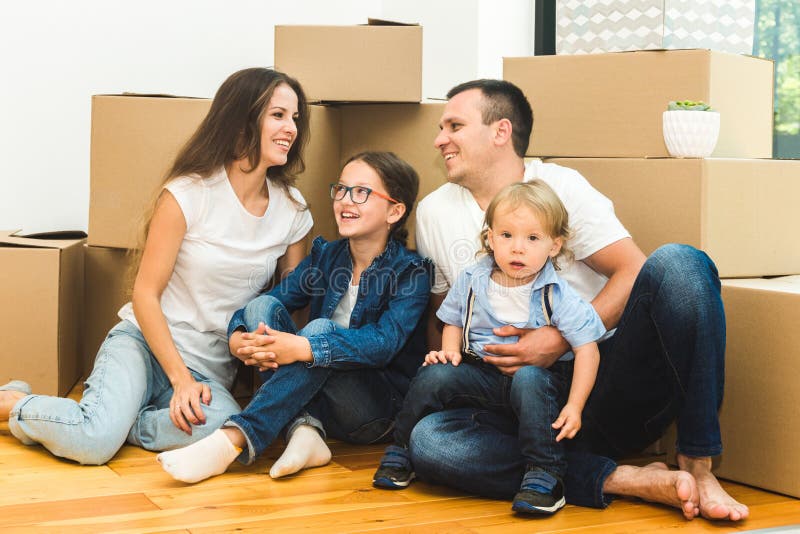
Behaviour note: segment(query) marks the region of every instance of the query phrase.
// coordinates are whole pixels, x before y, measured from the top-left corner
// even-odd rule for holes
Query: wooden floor
[[[723,485],[736,498],[749,505],[752,517],[742,524],[714,523],[702,519],[686,522],[676,510],[633,500],[619,500],[604,511],[569,506],[549,519],[528,519],[513,515],[509,502],[480,499],[420,482],[401,492],[384,491],[371,488],[371,477],[382,452],[382,446],[359,447],[331,441],[334,460],[326,467],[309,470],[289,479],[273,481],[265,473],[280,451],[273,447],[254,466],[244,467],[236,463],[228,473],[191,486],[176,482],[160,469],[154,454],[128,445],[106,466],[90,467],[56,459],[39,446],[27,447],[18,443],[9,433],[7,423],[0,423],[0,532],[292,532],[307,530],[315,532],[350,532],[369,531],[392,532],[555,532],[640,533],[667,530],[678,533],[742,531],[800,523],[800,501],[729,482]]]

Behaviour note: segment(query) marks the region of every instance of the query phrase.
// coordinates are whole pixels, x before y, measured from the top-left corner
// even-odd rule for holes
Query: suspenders
[[[465,316],[462,339],[462,356],[464,361],[471,363],[482,362],[482,358],[469,348],[469,333],[473,312],[475,295],[472,287],[470,285],[467,301],[467,306],[465,312]],[[541,293],[541,304],[546,324],[551,326],[552,306],[552,283],[544,286]]]

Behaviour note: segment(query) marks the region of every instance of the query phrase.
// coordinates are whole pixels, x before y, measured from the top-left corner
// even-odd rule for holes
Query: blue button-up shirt
[[[551,324],[557,328],[572,347],[577,347],[600,339],[606,331],[601,319],[593,307],[577,295],[567,283],[557,275],[552,263],[548,260],[533,282],[528,321],[512,324],[519,328],[537,328],[547,325],[541,302],[541,293],[546,285],[551,284],[552,304]],[[472,287],[475,297],[469,335],[469,348],[482,358],[488,354],[484,349],[484,345],[514,343],[518,340],[517,336],[500,337],[494,334],[492,329],[506,324],[498,319],[489,302],[487,288],[494,263],[491,257],[487,256],[462,271],[437,312],[437,316],[445,323],[463,328],[469,288]],[[568,352],[559,359],[566,360],[574,358],[573,352]]]
[[[384,369],[388,380],[404,395],[425,354],[425,321],[421,320],[428,302],[432,276],[431,262],[408,250],[397,241],[390,240],[386,248],[360,276],[358,296],[350,318],[349,328],[309,337],[313,358],[312,366],[329,367],[337,369],[372,368]],[[279,300],[290,312],[310,305],[309,319],[330,318],[349,285],[353,274],[352,260],[347,239],[328,242],[320,236],[314,240],[310,253],[290,275],[268,293]],[[242,309],[234,314],[228,329],[229,334],[244,325]]]

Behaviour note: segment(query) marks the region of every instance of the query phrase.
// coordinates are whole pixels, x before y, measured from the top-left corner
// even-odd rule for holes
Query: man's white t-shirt
[[[608,278],[591,269],[582,260],[611,244],[630,235],[615,215],[612,202],[591,186],[581,174],[574,170],[554,164],[534,160],[525,165],[524,182],[539,178],[553,188],[567,209],[572,236],[567,245],[574,252],[575,260],[563,266],[559,273],[584,300],[591,302],[604,286]],[[431,259],[435,266],[435,277],[431,293],[440,294],[447,292],[462,269],[476,261],[476,254],[480,249],[479,237],[485,215],[468,189],[452,183],[446,183],[420,201],[416,211],[416,245],[420,254]]]
[[[310,212],[293,203],[284,189],[267,179],[269,202],[266,212],[260,217],[250,213],[242,206],[231,185],[223,168],[209,178],[181,177],[172,180],[164,186],[176,199],[184,215],[187,229],[177,257],[172,275],[161,296],[161,305],[176,346],[187,366],[228,388],[232,385],[235,373],[235,361],[229,353],[227,338],[227,325],[233,313],[259,294],[273,276],[278,260],[290,245],[302,239],[314,225]],[[119,317],[138,325],[130,302],[118,311]],[[306,203],[298,190],[290,188],[290,195],[303,207]]]

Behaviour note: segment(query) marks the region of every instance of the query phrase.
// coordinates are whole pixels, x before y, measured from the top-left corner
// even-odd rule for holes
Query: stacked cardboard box
[[[307,167],[296,183],[306,200],[315,222],[311,234],[334,240],[337,236],[329,194],[329,184],[337,180],[342,165],[351,155],[364,150],[392,150],[416,168],[423,181],[421,195],[426,194],[443,182],[443,166],[432,144],[443,104],[420,103],[421,85],[421,27],[371,24],[366,26],[288,26],[276,28],[276,67],[298,78],[312,101],[326,103],[310,105],[310,141],[303,156]],[[99,95],[92,100],[91,189],[88,246],[86,250],[86,295],[87,309],[85,325],[84,368],[88,374],[96,351],[109,328],[117,322],[116,312],[129,299],[128,258],[126,251],[137,246],[137,233],[143,214],[159,191],[172,160],[210,108],[211,100],[139,95]],[[395,63],[386,60],[386,53],[398,59]]]
[[[322,102],[420,102],[422,82],[422,28],[418,26],[371,19],[367,25],[347,26],[320,26],[284,25],[275,27],[275,69],[288,73],[300,80],[309,99]]]
[[[726,394],[721,419],[726,449],[718,463],[721,476],[800,497],[797,481],[800,465],[791,454],[778,453],[797,438],[800,419],[790,406],[796,405],[793,388],[780,386],[796,365],[795,317],[790,303],[798,300],[799,287],[762,280],[737,281],[732,278],[800,274],[800,237],[793,230],[800,222],[795,205],[800,189],[800,161],[772,161],[772,61],[705,50],[661,50],[587,55],[505,59],[504,77],[520,86],[531,101],[535,118],[530,154],[577,170],[614,202],[619,217],[646,254],[668,242],[684,242],[704,250],[713,258],[723,279],[723,297],[728,323]],[[712,159],[670,159],[663,141],[661,117],[668,101],[686,99],[707,101],[721,113],[720,137]]]
[[[83,237],[69,234],[44,234],[22,237],[11,232],[0,232],[0,338],[3,342],[0,358],[0,384],[12,379],[22,379],[28,382],[36,393],[52,395],[65,395],[80,377],[80,330],[83,311]]]

